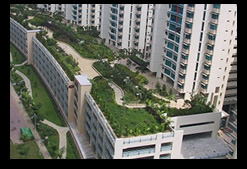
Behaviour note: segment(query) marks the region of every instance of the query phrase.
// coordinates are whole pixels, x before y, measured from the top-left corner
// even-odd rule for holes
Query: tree
[[[56,151],[55,152],[55,157],[58,159],[62,159],[62,156],[65,151],[65,147],[62,147],[62,148]]]
[[[160,93],[161,87],[159,82],[157,82],[155,86],[156,89],[158,93]]]
[[[20,137],[20,141],[21,139],[23,142],[27,142],[26,141],[30,140],[30,138],[27,134],[23,133],[22,133]]]

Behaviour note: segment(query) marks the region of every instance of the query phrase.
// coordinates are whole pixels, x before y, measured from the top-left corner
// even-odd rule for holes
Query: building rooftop
[[[88,76],[84,75],[75,75],[75,77],[81,86],[85,86],[92,85],[88,79]]]
[[[224,156],[228,154],[230,150],[227,144],[223,142],[224,141],[218,138],[215,139],[210,137],[195,137],[193,136],[189,139],[184,139],[182,144],[182,148],[181,152],[184,158],[187,159],[200,159],[219,158],[224,158]]]

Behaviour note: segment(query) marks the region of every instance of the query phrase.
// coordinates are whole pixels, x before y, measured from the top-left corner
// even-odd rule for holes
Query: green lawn
[[[76,146],[70,133],[71,132],[67,132],[67,152],[66,159],[81,159],[78,151]]]
[[[43,159],[43,158],[42,154],[39,154],[39,149],[35,141],[29,141],[25,143],[17,145],[14,145],[12,141],[10,139],[10,159]],[[27,155],[25,156],[26,155],[21,155],[18,149],[23,145],[27,147],[29,147],[29,151]]]
[[[35,103],[41,103],[42,105],[43,106],[39,109],[39,113],[43,115],[45,119],[46,119],[55,124],[59,126],[66,126],[62,116],[56,107],[56,105],[51,96],[48,90],[41,80],[38,75],[34,69],[31,65],[24,65],[26,66],[17,67],[15,68],[24,74],[28,77],[31,83],[32,89],[33,99]],[[29,74],[28,72],[29,69]]]
[[[106,118],[109,122],[115,133],[118,137],[132,136],[150,134],[164,131],[164,128],[152,114],[145,109],[131,109],[121,106],[117,105],[115,101],[114,91],[112,90],[108,84],[107,80],[103,79],[103,78],[98,76],[92,81],[93,85],[91,93],[93,97],[97,103],[104,114]]]
[[[13,58],[12,63],[15,64],[20,64],[26,60],[26,58],[21,54],[20,53],[20,52],[14,45],[10,43],[10,51],[12,55],[12,60]]]

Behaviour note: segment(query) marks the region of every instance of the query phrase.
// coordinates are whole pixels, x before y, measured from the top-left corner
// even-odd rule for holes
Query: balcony
[[[212,45],[216,44],[215,43],[215,40],[212,40],[208,39],[208,43]]]
[[[123,35],[123,32],[118,32],[119,37],[121,35]]]
[[[185,26],[185,32],[190,33],[192,32],[192,29],[190,28],[186,28]]]
[[[180,62],[184,64],[188,64],[188,60],[186,60],[182,58],[181,58]]]
[[[186,21],[192,23],[193,22],[193,18],[186,17]]]
[[[211,65],[212,64],[212,60],[205,59],[205,63],[208,65]]]
[[[137,9],[136,14],[140,15],[142,13],[141,10],[139,12]]]
[[[187,9],[188,11],[193,12],[194,12],[195,8],[193,7],[188,6]]]
[[[208,79],[206,79],[202,78],[201,82],[205,83],[203,84],[208,84]]]
[[[215,19],[211,18],[211,23],[218,24],[218,19]]]
[[[220,8],[214,8],[213,7],[212,12],[216,13],[220,13]]]
[[[184,42],[188,44],[190,44],[191,40],[191,39],[184,38]]]
[[[214,35],[215,35],[217,31],[212,29],[209,29],[209,33],[213,34]]]
[[[189,50],[184,48],[182,48],[182,52],[188,55],[189,54]]]
[[[179,77],[178,80],[180,83],[184,83],[185,81],[186,80]]]
[[[122,42],[122,39],[118,39],[117,42]]]
[[[184,89],[182,88],[177,87],[177,91],[181,93],[184,93]]]
[[[180,68],[179,71],[180,72],[183,74],[186,74],[186,69],[184,69]]]
[[[206,49],[206,53],[210,54],[208,55],[213,55],[213,50]]]
[[[207,89],[205,89],[201,87],[200,90],[202,93],[206,94],[207,93]]]
[[[123,17],[119,17],[119,21],[123,21],[125,19]]]
[[[206,73],[204,74],[209,75],[210,74],[210,70],[204,69],[203,68],[203,73]]]
[[[135,21],[136,22],[140,22],[141,19],[140,18],[136,18]]]

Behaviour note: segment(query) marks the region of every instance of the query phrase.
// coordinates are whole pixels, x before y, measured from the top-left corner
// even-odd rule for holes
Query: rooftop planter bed
[[[98,58],[109,59],[107,60],[112,61],[115,59],[115,55],[113,51],[107,47],[102,43],[99,44],[96,38],[91,35],[90,31],[96,32],[95,31],[95,29],[84,31],[79,30],[79,32],[75,32],[71,27],[64,24],[58,23],[46,23],[42,25],[45,26],[52,30],[54,33],[53,32],[53,37],[58,40],[62,41],[71,45],[82,57],[94,59],[100,59]]]
[[[47,40],[46,40],[39,34],[36,35],[37,38],[46,48],[53,56],[57,61],[63,69],[67,75],[70,79],[72,82],[74,79],[74,75],[78,74],[77,73],[80,69],[77,62],[76,61],[71,55],[67,55],[61,48],[57,46],[56,41],[53,39],[47,38]]]
[[[152,96],[151,92],[144,88],[142,85],[147,83],[147,79],[140,74],[139,73],[135,73],[130,70],[125,66],[118,64],[114,64],[116,65],[112,68],[109,64],[110,63],[98,61],[93,64],[93,65],[105,78],[110,79],[112,80],[124,90],[125,94],[125,101],[129,102],[138,101],[144,102],[146,98],[148,98],[152,97]],[[137,93],[139,94],[137,98]]]
[[[129,109],[125,107],[117,105],[115,99],[114,92],[108,84],[108,81],[101,76],[97,76],[92,80],[93,88],[92,86],[91,94],[94,99],[95,100],[111,126],[118,137],[125,137],[136,136],[140,135],[153,134],[159,132],[163,132],[167,129],[164,123],[160,123],[152,114],[145,109]]]

